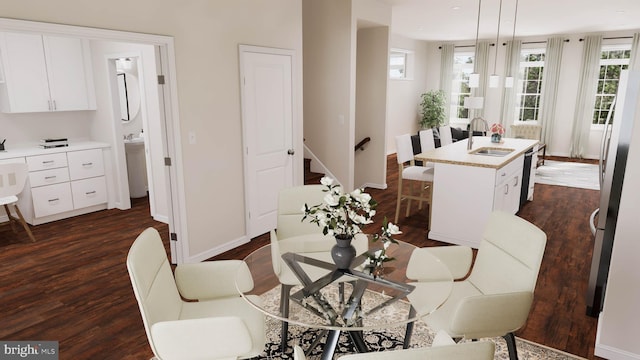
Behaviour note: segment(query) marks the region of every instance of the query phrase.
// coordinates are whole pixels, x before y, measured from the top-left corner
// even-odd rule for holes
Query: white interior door
[[[248,237],[255,237],[276,228],[277,199],[279,190],[293,185],[293,168],[294,154],[292,126],[293,122],[292,75],[293,51],[247,46],[240,46],[243,133],[244,131],[245,199]]]

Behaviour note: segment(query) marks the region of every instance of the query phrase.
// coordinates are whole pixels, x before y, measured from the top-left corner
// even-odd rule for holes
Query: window
[[[544,67],[545,49],[522,49],[519,69],[519,77],[515,116],[515,121],[539,120],[539,116],[541,92],[543,79]]]
[[[463,107],[465,97],[471,96],[471,89],[469,86],[469,74],[473,73],[473,68],[474,52],[457,52],[454,54],[453,77],[450,110],[450,123],[455,124],[466,124],[469,120],[469,110]]]
[[[407,79],[407,63],[408,53],[405,51],[395,50],[390,51],[389,68],[389,77],[392,79]]]
[[[619,45],[615,46],[603,46],[600,62],[600,67],[597,91],[592,124],[604,124],[611,110],[613,101],[617,93],[619,80],[621,71],[628,68],[631,50],[631,45]],[[613,117],[613,111],[610,116]]]

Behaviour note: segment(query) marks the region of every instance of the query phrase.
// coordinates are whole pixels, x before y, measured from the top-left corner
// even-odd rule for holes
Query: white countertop
[[[438,163],[445,163],[481,167],[486,167],[499,169],[526,152],[540,142],[537,140],[509,138],[503,138],[501,143],[492,143],[490,137],[486,137],[474,136],[472,150],[467,150],[467,139],[461,140],[448,145],[424,152],[415,156],[416,160]],[[513,149],[513,152],[504,156],[492,156],[480,155],[469,153],[483,147],[499,149]]]
[[[70,141],[69,146],[49,149],[43,149],[37,145],[12,148],[10,148],[4,151],[0,151],[0,160],[20,157],[33,156],[56,153],[91,149],[100,148],[106,148],[110,147],[110,144],[102,142],[88,141],[84,141],[76,142]]]

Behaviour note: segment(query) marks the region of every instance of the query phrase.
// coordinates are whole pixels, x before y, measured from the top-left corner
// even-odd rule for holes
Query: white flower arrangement
[[[367,193],[362,189],[357,189],[349,193],[343,193],[340,186],[334,183],[333,179],[329,177],[323,177],[320,183],[327,188],[322,190],[327,192],[321,204],[311,206],[305,204],[303,210],[305,214],[302,221],[310,217],[310,222],[315,223],[322,228],[324,235],[332,235],[338,238],[349,238],[362,231],[360,226],[373,223],[372,219],[376,212],[377,202]],[[386,252],[391,243],[398,243],[391,237],[402,233],[397,225],[387,221],[385,216],[380,234],[373,235],[373,242],[381,240],[383,245],[381,249],[369,254],[364,266],[378,267],[385,263],[394,259],[387,256]]]

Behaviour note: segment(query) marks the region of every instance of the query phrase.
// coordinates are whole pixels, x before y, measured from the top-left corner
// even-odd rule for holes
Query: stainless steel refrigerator
[[[602,138],[599,164],[600,168],[600,199],[599,208],[594,211],[590,218],[591,230],[595,237],[592,261],[590,272],[586,302],[588,315],[597,317],[602,309],[606,288],[617,220],[622,188],[636,107],[636,101],[640,88],[640,72],[624,70],[621,75],[618,91],[615,102],[613,121],[607,120]]]

